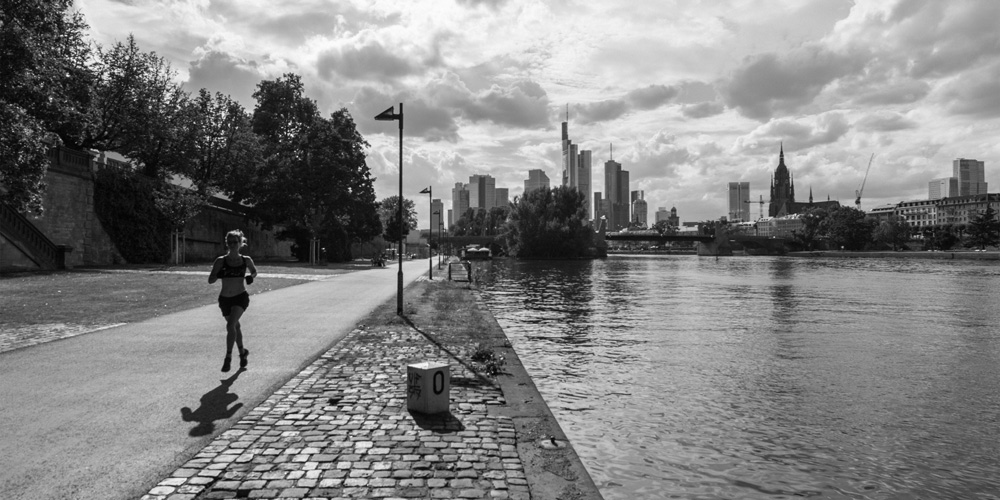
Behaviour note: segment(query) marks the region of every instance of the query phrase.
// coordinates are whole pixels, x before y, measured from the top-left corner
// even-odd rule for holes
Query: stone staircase
[[[73,250],[72,248],[64,245],[56,245],[37,228],[29,220],[8,204],[0,202],[0,236],[8,241],[40,269],[46,270],[65,269],[65,253]]]

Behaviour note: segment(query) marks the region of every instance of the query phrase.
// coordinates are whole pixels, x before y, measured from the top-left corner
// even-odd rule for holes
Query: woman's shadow
[[[239,399],[238,395],[227,391],[245,369],[240,369],[231,377],[221,381],[219,386],[204,394],[200,399],[201,406],[193,411],[187,407],[181,408],[182,419],[187,422],[199,422],[196,426],[189,431],[189,436],[196,437],[211,434],[215,429],[215,421],[230,418],[243,406],[242,402],[231,407],[228,406]]]

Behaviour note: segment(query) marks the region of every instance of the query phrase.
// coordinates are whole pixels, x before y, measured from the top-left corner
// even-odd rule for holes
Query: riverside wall
[[[126,263],[96,214],[94,204],[94,172],[112,159],[98,158],[86,152],[57,147],[49,151],[50,166],[46,172],[44,180],[46,188],[42,198],[43,215],[27,217],[53,243],[73,248],[65,256],[65,267],[116,265]],[[220,198],[213,198],[204,210],[188,222],[183,233],[183,261],[207,261],[225,253],[224,236],[229,230],[242,229],[248,240],[247,254],[260,259],[286,259],[291,257],[291,242],[277,240],[274,231],[265,230],[247,220],[240,205]],[[14,246],[0,238],[0,270],[32,270],[38,267]],[[163,245],[171,245],[170,235],[163,235]]]
[[[973,251],[916,251],[894,252],[889,251],[877,252],[810,251],[805,252],[790,252],[786,255],[792,257],[817,258],[898,258],[944,260],[982,260],[993,261],[1000,260],[1000,251],[977,252]]]

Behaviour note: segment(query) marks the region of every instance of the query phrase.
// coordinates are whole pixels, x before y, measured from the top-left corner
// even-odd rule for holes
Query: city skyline
[[[397,193],[399,140],[394,127],[371,119],[385,108],[405,102],[404,197],[418,199],[419,189],[430,184],[441,190],[444,206],[452,206],[449,187],[475,174],[490,175],[514,197],[520,195],[527,170],[540,169],[558,186],[562,173],[559,125],[568,111],[574,146],[593,152],[593,165],[609,161],[608,143],[616,144],[615,158],[632,176],[631,190],[644,190],[649,206],[677,206],[684,220],[705,220],[727,215],[727,182],[750,182],[752,199],[765,196],[781,141],[799,189],[852,206],[871,153],[876,153],[860,208],[927,197],[928,181],[948,176],[953,159],[974,158],[987,164],[984,182],[999,185],[1000,146],[995,139],[1000,123],[1000,35],[993,25],[1000,16],[1000,4],[989,2],[874,2],[824,1],[675,3],[668,5],[503,1],[412,2],[376,4],[314,1],[283,5],[267,2],[154,3],[145,1],[77,0],[95,41],[106,46],[134,32],[141,49],[166,57],[189,92],[202,88],[231,95],[252,111],[254,85],[292,71],[302,76],[306,92],[326,115],[345,106],[370,144],[369,159],[379,200]],[[605,192],[602,175],[594,175],[591,192]],[[418,205],[418,219],[427,221],[426,207]]]

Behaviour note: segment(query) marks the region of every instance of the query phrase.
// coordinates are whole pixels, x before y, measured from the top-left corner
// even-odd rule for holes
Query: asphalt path
[[[233,372],[220,373],[225,349],[225,322],[216,303],[135,323],[0,354],[0,499],[137,499],[205,447],[208,443],[336,343],[370,312],[396,296],[398,265],[356,271],[252,296],[250,306],[241,321],[246,349],[250,350],[248,370],[241,372],[234,347]],[[428,272],[426,260],[404,262],[404,286]]]

